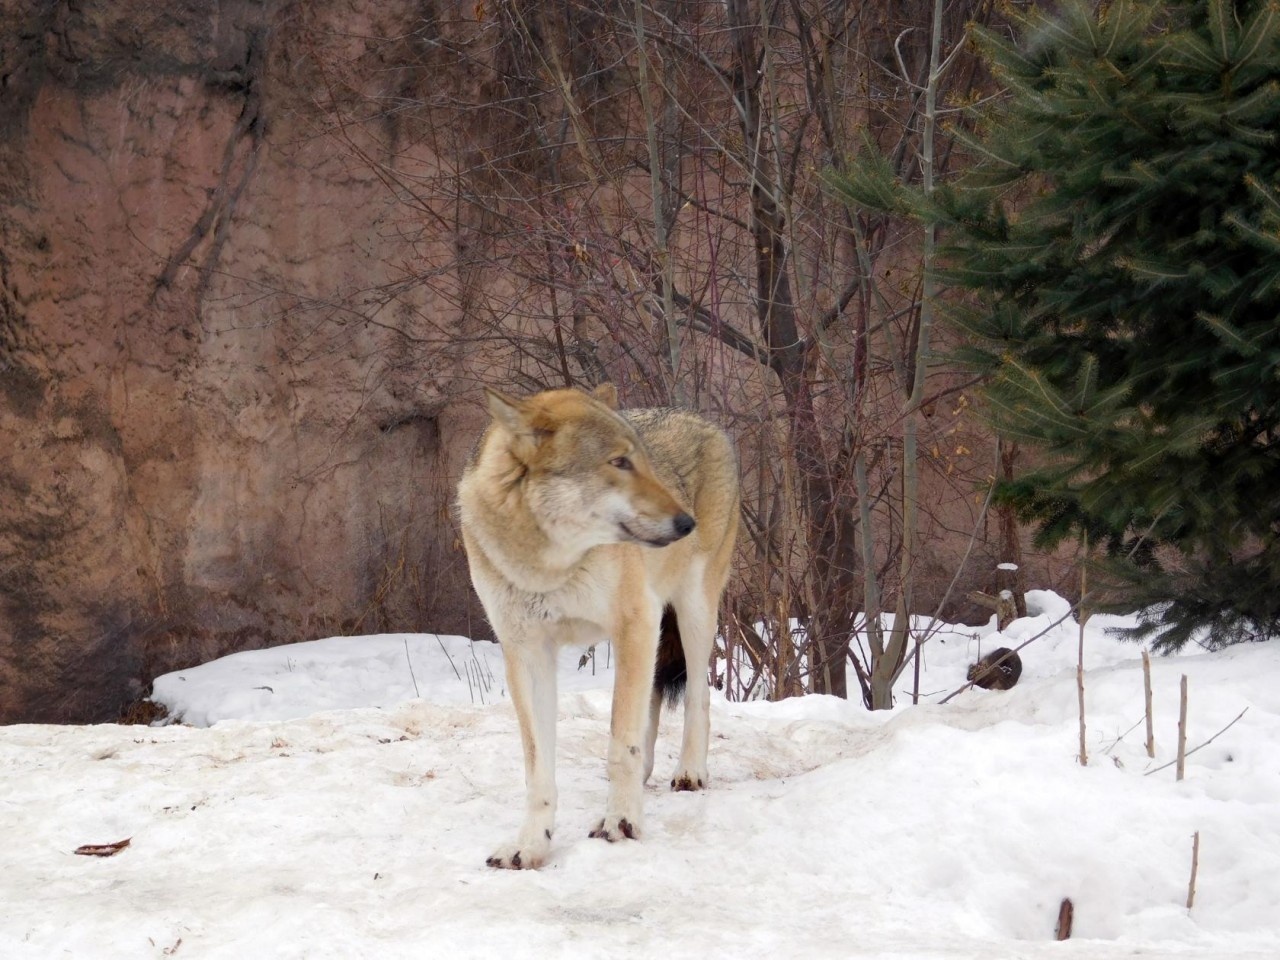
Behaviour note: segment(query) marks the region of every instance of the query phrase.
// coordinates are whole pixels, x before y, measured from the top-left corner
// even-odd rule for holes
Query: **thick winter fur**
[[[661,698],[687,681],[682,750],[671,788],[690,791],[706,786],[709,727],[707,669],[736,533],[739,495],[734,452],[724,432],[693,413],[675,410],[616,411],[616,391],[608,384],[589,394],[575,390],[550,390],[519,401],[490,390],[487,397],[493,420],[466,469],[458,490],[461,526],[474,586],[503,648],[509,689],[519,722],[525,758],[527,801],[525,819],[515,840],[497,849],[487,863],[500,868],[536,868],[545,862],[550,848],[557,798],[554,774],[557,646],[613,640],[616,674],[607,765],[609,784],[605,815],[590,835],[612,841],[641,835],[643,785],[652,771]],[[664,639],[664,664],[655,676],[660,633]]]
[[[968,667],[966,679],[985,689],[1006,690],[1016,685],[1022,672],[1022,663],[1019,655],[1008,648],[1000,647],[993,650],[976,662]]]

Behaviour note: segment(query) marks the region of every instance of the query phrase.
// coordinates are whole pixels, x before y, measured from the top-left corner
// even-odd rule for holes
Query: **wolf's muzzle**
[[[693,531],[696,525],[694,518],[687,513],[681,512],[674,517],[673,522],[673,526],[678,538],[683,538]]]

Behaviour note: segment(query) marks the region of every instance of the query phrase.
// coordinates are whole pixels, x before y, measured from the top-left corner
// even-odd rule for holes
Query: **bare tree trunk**
[[[873,528],[870,509],[871,499],[867,476],[865,451],[859,449],[855,462],[857,490],[861,515],[860,529],[863,559],[864,610],[867,640],[871,653],[871,664],[878,663],[884,656],[884,639],[879,590],[874,561]],[[870,677],[866,677],[864,695],[869,707],[872,700]]]
[[[914,349],[914,368],[909,370],[908,394],[904,410],[902,460],[902,535],[899,596],[894,624],[883,656],[873,663],[871,677],[872,709],[892,708],[892,684],[906,653],[909,638],[919,527],[919,481],[918,432],[929,362],[934,311],[933,305],[937,292],[932,273],[936,244],[937,224],[930,222],[925,225],[923,256],[924,288]],[[930,40],[930,64],[925,96],[921,152],[923,187],[926,195],[934,190],[935,161],[934,145],[937,117],[937,95],[945,65],[941,58],[944,0],[935,0]]]
[[[674,288],[674,267],[669,241],[673,218],[668,189],[663,185],[664,173],[668,182],[672,179],[659,142],[659,120],[654,107],[648,74],[649,58],[646,47],[645,6],[643,0],[635,0],[634,9],[639,93],[643,109],[650,174],[654,245],[659,264],[662,295],[661,312],[662,325],[661,332],[665,353],[666,366],[663,370],[667,394],[679,405],[688,401],[680,379],[681,359],[681,335],[676,315]],[[665,69],[662,87],[665,106],[661,123],[663,134],[668,134],[673,115],[670,88],[670,69]],[[664,136],[662,147],[669,153],[676,153],[669,136]]]

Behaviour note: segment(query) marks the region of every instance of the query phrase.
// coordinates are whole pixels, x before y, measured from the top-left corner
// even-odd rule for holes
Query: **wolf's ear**
[[[618,406],[618,395],[616,387],[611,383],[606,382],[598,386],[592,391],[591,396],[598,401],[604,404],[610,408],[616,410]]]
[[[489,387],[485,387],[485,391],[489,410],[493,419],[504,426],[513,433],[520,434],[528,431],[528,426],[519,401]]]
[[[549,431],[534,426],[530,419],[530,415],[523,402],[510,397],[498,391],[485,387],[489,409],[494,421],[506,429],[511,435],[511,440],[508,448],[511,454],[522,462],[527,463],[534,457],[541,442],[550,435]]]

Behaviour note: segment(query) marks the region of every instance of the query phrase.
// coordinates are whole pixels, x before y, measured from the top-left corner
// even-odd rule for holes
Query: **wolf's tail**
[[[665,605],[662,615],[654,678],[654,688],[662,697],[664,702],[669,706],[679,701],[687,684],[687,669],[678,619],[673,606]]]

